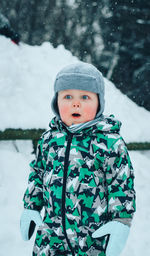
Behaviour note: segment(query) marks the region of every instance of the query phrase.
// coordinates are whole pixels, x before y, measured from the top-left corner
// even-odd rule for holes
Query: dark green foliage
[[[19,140],[17,139],[26,140],[32,140],[33,144],[34,152],[35,152],[37,144],[37,142],[42,134],[45,130],[43,129],[29,129],[25,130],[19,129],[7,129],[4,131],[0,131],[0,140]],[[150,150],[150,142],[145,142],[141,143],[134,142],[132,143],[128,143],[127,146],[128,150]]]
[[[150,74],[150,68],[149,63],[150,53],[148,45],[150,44],[150,38],[149,34],[150,28],[150,2],[146,1],[137,1],[133,0],[123,1],[116,0],[118,1],[109,0],[109,7],[112,12],[109,23],[110,32],[103,36],[105,46],[110,52],[114,43],[115,44],[118,43],[118,52],[117,50],[118,58],[116,64],[114,67],[111,77],[112,81],[125,93],[140,105],[150,109],[148,97],[150,96],[150,86],[148,76],[147,74]]]
[[[26,140],[38,140],[43,132],[46,130],[42,129],[25,129],[27,130],[19,129],[7,129],[3,131],[0,131],[0,140],[15,140],[19,139]]]

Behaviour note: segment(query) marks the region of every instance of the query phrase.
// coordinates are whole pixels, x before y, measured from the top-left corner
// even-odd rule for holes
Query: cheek
[[[65,104],[63,104],[59,106],[59,112],[62,119],[68,115],[69,113],[70,108],[69,105]]]
[[[95,118],[96,112],[97,112],[97,108],[92,106],[85,106],[84,108],[84,112],[87,118],[91,119]]]

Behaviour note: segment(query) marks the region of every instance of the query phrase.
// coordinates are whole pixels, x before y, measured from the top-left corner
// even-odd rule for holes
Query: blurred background
[[[30,45],[40,45],[47,40],[55,47],[62,44],[76,56],[81,60],[93,63],[109,79],[124,93],[135,102],[150,111],[150,58],[150,2],[146,0],[129,0],[125,1],[121,0],[48,0],[1,0],[0,7],[0,12],[8,18],[13,28],[20,36],[20,40]]]

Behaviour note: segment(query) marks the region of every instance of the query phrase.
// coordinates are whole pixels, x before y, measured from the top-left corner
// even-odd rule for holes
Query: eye
[[[65,97],[63,98],[68,99],[72,99],[72,96],[70,95],[65,95]]]
[[[85,100],[89,98],[89,96],[87,95],[83,95],[82,98],[83,99]]]

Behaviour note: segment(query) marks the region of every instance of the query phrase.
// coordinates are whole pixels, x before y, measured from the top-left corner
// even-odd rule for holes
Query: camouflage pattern
[[[43,225],[38,228],[35,243],[33,250],[33,256],[37,255],[44,256],[54,255],[60,256],[64,255],[85,256],[105,256],[105,252],[107,241],[107,237],[97,238],[92,238],[91,234],[102,225],[107,222],[116,219],[132,218],[135,209],[134,173],[128,152],[125,144],[122,138],[119,134],[120,126],[120,122],[111,117],[104,117],[104,119],[92,127],[84,129],[73,134],[70,133],[60,120],[53,119],[50,124],[50,129],[44,133],[39,141],[37,151],[36,160],[30,163],[31,173],[29,177],[29,184],[24,196],[24,202],[25,208],[39,211],[44,207],[45,211],[44,216]]]

